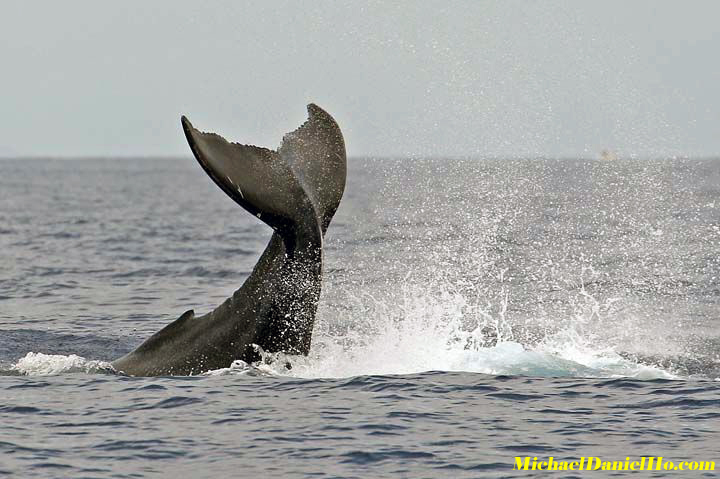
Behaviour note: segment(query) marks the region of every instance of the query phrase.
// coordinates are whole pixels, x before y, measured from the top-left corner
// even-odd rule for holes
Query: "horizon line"
[[[604,159],[600,156],[578,156],[560,155],[556,156],[542,155],[535,156],[493,155],[484,156],[480,155],[450,155],[446,156],[438,155],[356,155],[348,156],[348,160],[371,160],[386,161],[409,160],[449,160],[453,161],[464,160],[549,160],[567,161],[590,160],[610,163],[620,161],[659,160],[720,160],[720,153],[711,155],[669,155],[665,156],[655,155],[639,156],[641,155],[619,156],[615,159]],[[60,155],[14,155],[8,156],[0,155],[0,161],[112,161],[140,160],[159,161],[179,161],[193,158],[192,154],[184,155],[82,155],[78,156]]]

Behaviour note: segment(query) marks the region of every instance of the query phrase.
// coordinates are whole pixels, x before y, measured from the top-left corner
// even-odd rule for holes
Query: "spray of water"
[[[364,327],[344,333],[333,333],[332,318],[325,318],[317,328],[313,347],[309,357],[284,358],[271,364],[283,365],[289,361],[293,366],[291,370],[279,369],[276,373],[304,377],[340,377],[373,374],[408,374],[432,370],[473,372],[496,375],[603,377],[672,378],[673,374],[658,367],[639,364],[621,356],[610,338],[605,337],[597,330],[597,325],[614,318],[600,315],[602,309],[594,298],[583,290],[579,294],[584,302],[572,321],[560,321],[561,326],[548,327],[542,331],[529,332],[512,323],[507,313],[512,296],[503,285],[497,292],[498,304],[477,303],[452,288],[431,285],[429,292],[416,284],[405,284],[399,287],[396,301],[389,303],[367,298],[372,302],[365,308]]]

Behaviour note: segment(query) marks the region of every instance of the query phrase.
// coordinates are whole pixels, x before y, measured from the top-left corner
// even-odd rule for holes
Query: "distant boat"
[[[605,149],[601,151],[600,155],[600,159],[603,161],[613,161],[617,160],[617,155],[613,152],[609,150]]]

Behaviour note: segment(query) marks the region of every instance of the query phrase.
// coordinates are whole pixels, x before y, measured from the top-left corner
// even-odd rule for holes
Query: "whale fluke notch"
[[[111,363],[117,371],[131,375],[187,375],[230,366],[235,359],[251,362],[258,359],[258,348],[270,353],[308,354],[317,306],[321,289],[323,236],[338,207],[344,191],[346,176],[346,156],[343,136],[335,120],[318,106],[311,104],[307,106],[308,118],[298,129],[284,136],[281,146],[276,150],[229,142],[218,134],[198,131],[184,115],[181,123],[194,156],[213,181],[238,204],[273,228],[275,232],[249,277],[233,295],[211,312],[199,317],[191,310],[149,338],[135,350]]]

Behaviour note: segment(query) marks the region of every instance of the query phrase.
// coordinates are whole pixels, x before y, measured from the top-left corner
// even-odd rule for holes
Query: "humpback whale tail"
[[[182,126],[195,158],[216,184],[237,203],[273,228],[275,232],[253,271],[244,283],[232,296],[210,313],[197,318],[191,310],[148,339],[135,350],[112,363],[116,370],[133,375],[190,374],[229,366],[236,358],[249,362],[257,360],[256,346],[267,352],[308,353],[321,285],[323,236],[339,205],[345,187],[346,163],[344,140],[336,121],[321,108],[311,103],[308,108],[308,120],[296,130],[286,135],[277,151],[229,142],[217,134],[199,131],[183,116]]]
[[[307,106],[308,120],[296,130],[285,135],[281,145],[277,151],[259,147],[229,142],[217,134],[201,132],[194,128],[186,117],[182,116],[182,126],[195,157],[202,167],[221,189],[245,209],[262,220],[285,237],[299,227],[306,228],[308,222],[317,221],[323,235],[339,205],[344,190],[346,174],[345,151],[343,137],[335,120],[318,106],[311,104]]]

